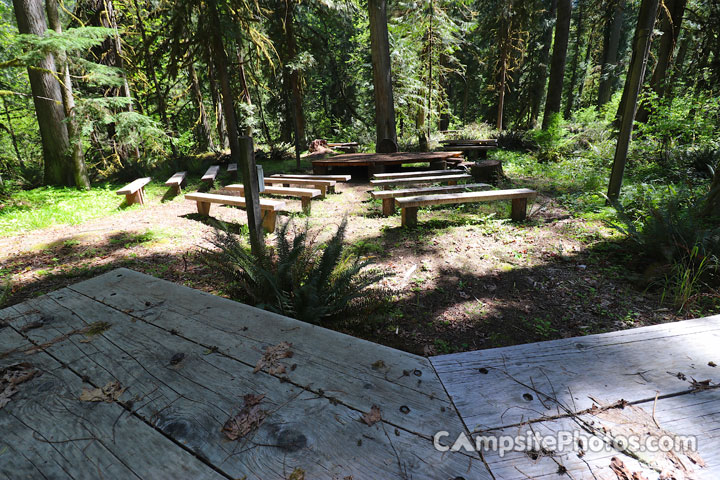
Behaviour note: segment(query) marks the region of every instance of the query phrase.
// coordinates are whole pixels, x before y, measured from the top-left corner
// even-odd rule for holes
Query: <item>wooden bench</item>
[[[215,180],[217,175],[218,175],[220,166],[216,165],[212,165],[214,166],[209,167],[201,179],[201,180],[206,182],[213,183]]]
[[[351,180],[351,175],[321,175],[299,174],[275,174],[270,176],[270,178],[289,178],[319,180],[328,180],[338,182],[347,182]]]
[[[464,170],[458,169],[449,169],[447,170],[436,170],[416,171],[393,173],[386,173],[374,174],[372,177],[373,180],[408,178],[421,177],[437,175],[455,175],[468,173]]]
[[[310,214],[311,208],[311,200],[321,196],[321,191],[318,189],[296,188],[279,187],[271,186],[266,186],[262,193],[271,195],[295,197],[299,197],[301,200],[302,209],[306,214]],[[237,192],[241,195],[244,195],[244,186],[241,184],[232,184],[224,187],[224,189]]]
[[[395,210],[395,198],[433,194],[439,194],[456,193],[468,191],[474,191],[490,189],[492,185],[482,183],[470,184],[430,187],[424,188],[400,189],[379,191],[374,191],[370,193],[373,198],[382,200],[382,210],[383,216],[388,216],[393,214]]]
[[[399,198],[395,200],[397,204],[401,209],[402,227],[411,227],[417,225],[417,216],[418,208],[422,206],[448,204],[473,203],[500,200],[512,200],[511,217],[513,221],[521,221],[526,218],[527,200],[536,196],[538,193],[532,190],[531,189],[515,189],[436,195],[429,195]]]
[[[131,205],[137,203],[144,205],[145,201],[145,196],[144,187],[151,181],[150,177],[136,179],[116,192],[119,195],[125,195],[127,205]]]
[[[194,192],[185,195],[186,200],[196,201],[198,213],[202,215],[208,216],[210,211],[211,204],[228,205],[237,206],[243,208],[246,206],[244,198],[237,196]],[[277,212],[281,210],[285,207],[285,202],[280,200],[266,199],[260,199],[260,208],[263,216],[262,223],[264,230],[270,233],[274,232],[276,224]]]
[[[454,174],[450,175],[438,175],[417,177],[405,178],[391,179],[371,180],[369,184],[385,188],[400,185],[424,184],[429,183],[443,183],[451,185],[456,185],[459,180],[466,180],[474,178],[470,175],[466,174]]]
[[[331,148],[337,150],[347,153],[355,153],[360,145],[356,142],[330,142],[326,145]]]
[[[229,163],[227,167],[227,171],[231,178],[236,178],[237,176],[237,163]]]
[[[168,179],[165,183],[165,185],[170,187],[174,190],[175,194],[180,194],[182,190],[182,186],[184,185],[186,178],[186,171],[176,173]]]
[[[327,192],[333,190],[337,181],[331,180],[323,180],[299,178],[280,177],[265,177],[264,180],[265,185],[281,185],[287,187],[291,185],[302,185],[309,186],[321,190],[321,198],[325,198]]]

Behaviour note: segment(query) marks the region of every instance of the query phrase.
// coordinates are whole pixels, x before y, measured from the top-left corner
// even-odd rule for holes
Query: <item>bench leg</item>
[[[196,201],[198,213],[201,215],[208,216],[210,211],[211,204],[210,202],[206,202]]]
[[[173,185],[173,188],[175,195],[180,195],[182,192],[182,188],[181,184],[177,184]]]
[[[439,160],[435,161],[431,161],[429,166],[430,170],[446,170],[447,168],[447,162],[444,160]]]
[[[457,180],[450,180],[452,181],[448,181],[447,184],[452,186],[457,185]]]
[[[393,198],[383,198],[382,201],[382,212],[383,216],[389,216],[393,214],[394,214],[395,208],[395,199]]]
[[[310,215],[311,211],[311,197],[301,197],[302,210],[306,215]]]
[[[527,198],[517,198],[512,200],[511,213],[511,217],[512,221],[522,221],[526,219]]]
[[[327,191],[327,187],[324,185],[322,185],[318,187],[320,189],[321,193],[321,198],[324,199],[325,199]]]
[[[401,215],[402,227],[406,227],[408,228],[413,227],[417,225],[417,219],[418,207],[407,207],[401,209]]]
[[[263,217],[262,224],[264,230],[268,233],[273,233],[275,230],[277,214],[275,211],[264,211],[262,217]]]

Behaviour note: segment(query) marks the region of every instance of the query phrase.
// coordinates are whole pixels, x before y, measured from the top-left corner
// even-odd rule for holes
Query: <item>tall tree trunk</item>
[[[303,109],[303,102],[300,73],[299,69],[296,67],[288,72],[288,84],[291,101],[291,112],[294,131],[297,165],[299,169],[299,156],[301,147],[306,143],[305,134],[305,119]],[[287,52],[287,56],[286,63],[296,60],[297,52],[297,43],[294,28],[295,19],[294,16],[294,2],[289,2],[288,10],[285,21],[284,28]]]
[[[618,55],[619,51],[621,35],[624,23],[624,13],[626,0],[615,0],[611,18],[609,21],[603,45],[603,53],[601,59],[601,70],[600,81],[598,91],[598,106],[602,106],[606,104],[612,96],[617,76]]]
[[[562,96],[568,44],[572,9],[572,0],[558,0],[553,51],[547,95],[543,120],[543,129],[547,128],[553,115],[558,114],[561,108]]]
[[[191,61],[188,66],[188,71],[191,87],[193,102],[198,113],[198,117],[195,123],[194,128],[195,136],[201,151],[204,152],[215,149],[210,132],[210,127],[204,105],[202,92],[196,71]]]
[[[653,30],[658,9],[659,0],[642,0],[638,16],[638,20],[633,41],[633,52],[624,90],[625,101],[621,106],[622,110],[621,123],[607,196],[610,201],[614,201],[618,199],[623,179],[629,145],[631,140],[639,93],[643,83],[652,39]]]
[[[20,167],[24,167],[24,161],[20,152],[18,145],[17,138],[15,132],[9,112],[8,106],[4,96],[0,96],[0,98],[2,101],[4,112],[7,122],[7,126],[6,128],[9,135],[10,136],[14,151]]]
[[[223,112],[223,101],[217,84],[215,68],[213,65],[212,53],[208,51],[208,81],[215,114],[215,120],[218,133],[218,137],[221,148],[228,149],[230,145],[229,142],[226,128],[226,124]]]
[[[550,0],[550,5],[544,16],[546,24],[542,37],[542,46],[540,50],[536,68],[535,79],[532,83],[531,106],[530,110],[529,127],[534,128],[537,124],[543,100],[547,81],[548,69],[547,59],[549,58],[552,45],[553,33],[553,27],[555,20],[558,0]]]
[[[42,143],[44,166],[44,183],[48,185],[55,185],[74,186],[74,179],[72,170],[68,160],[68,153],[70,145],[63,106],[61,88],[59,83],[51,72],[57,72],[54,57],[50,54],[46,54],[36,65],[28,68],[28,72]],[[19,33],[43,36],[47,28],[43,6],[41,0],[13,0]]]
[[[575,91],[579,74],[578,70],[580,63],[580,52],[584,30],[584,16],[585,0],[578,0],[578,6],[576,22],[575,38],[575,42],[573,46],[573,57],[571,65],[571,77],[569,83],[566,103],[564,113],[564,118],[569,119],[574,109],[575,99]]]
[[[77,120],[75,114],[75,105],[69,68],[65,52],[58,52],[57,64],[62,80],[60,85],[64,111],[66,118],[66,125],[70,143],[71,141],[70,156],[70,166],[75,186],[80,189],[89,189],[90,184],[84,159],[84,154],[82,142],[82,138],[78,129]],[[58,33],[62,33],[62,27],[59,19],[58,6],[57,0],[46,0],[46,10],[49,27]]]
[[[167,131],[172,131],[170,121],[167,112],[167,106],[164,93],[163,93],[159,82],[157,76],[153,58],[150,49],[150,40],[144,27],[144,22],[140,8],[137,0],[133,0],[138,27],[141,35],[143,53],[145,60],[146,71],[152,83],[155,93],[157,109],[164,126]],[[178,151],[172,139],[168,134],[168,138],[173,156],[178,157]]]
[[[504,127],[504,107],[510,64],[512,23],[510,15],[502,15],[498,31],[498,40],[499,56],[497,68],[496,78],[498,93],[498,102],[496,124],[496,129],[501,132]],[[512,12],[512,0],[510,0],[507,5],[508,11]]]
[[[660,27],[662,34],[659,45],[656,64],[650,82],[650,88],[656,93],[658,98],[663,98],[666,90],[666,83],[676,44],[679,36],[687,0],[664,0],[664,8],[661,9],[661,15],[662,19]],[[639,107],[636,118],[638,122],[646,123],[650,115],[650,111],[649,106],[644,103]]]
[[[245,199],[251,249],[254,254],[259,255],[264,254],[265,246],[262,225],[262,216],[259,203],[259,185],[252,147],[248,153],[247,149],[248,140],[252,146],[252,139],[244,140],[246,148],[242,150],[240,139],[238,135],[238,124],[233,100],[234,96],[232,91],[228,69],[228,60],[223,41],[220,20],[215,0],[211,0],[206,3],[207,7],[207,19],[209,23],[213,59],[221,89],[223,109],[228,137],[233,161],[239,164],[242,170]]]
[[[390,49],[387,25],[386,0],[368,0],[369,20],[373,74],[376,122],[376,146],[383,140],[390,139],[397,145],[397,138],[392,87]]]

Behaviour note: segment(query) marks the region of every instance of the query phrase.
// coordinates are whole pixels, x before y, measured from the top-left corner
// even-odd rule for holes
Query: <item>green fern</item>
[[[383,277],[379,273],[365,269],[371,261],[360,257],[346,255],[344,242],[347,223],[346,218],[331,238],[322,246],[317,244],[317,235],[310,235],[307,224],[290,235],[291,220],[281,223],[277,232],[275,246],[261,256],[253,255],[237,236],[221,228],[217,228],[212,243],[218,248],[219,252],[208,252],[207,259],[227,277],[238,296],[247,298],[258,307],[311,323],[326,324],[348,309],[352,301],[358,298],[366,287]]]

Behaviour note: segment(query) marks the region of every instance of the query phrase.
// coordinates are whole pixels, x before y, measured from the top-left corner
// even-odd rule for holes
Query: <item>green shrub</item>
[[[258,307],[311,323],[320,324],[328,323],[347,310],[353,300],[357,299],[366,287],[380,279],[382,275],[364,268],[369,265],[370,261],[354,255],[345,255],[344,237],[347,223],[345,218],[331,238],[323,245],[317,244],[317,235],[310,233],[307,223],[295,232],[291,241],[289,233],[292,220],[282,223],[277,231],[275,246],[260,256],[253,255],[238,236],[217,228],[212,242],[220,252],[209,252],[206,258],[228,278],[235,293],[244,300],[248,300]]]

